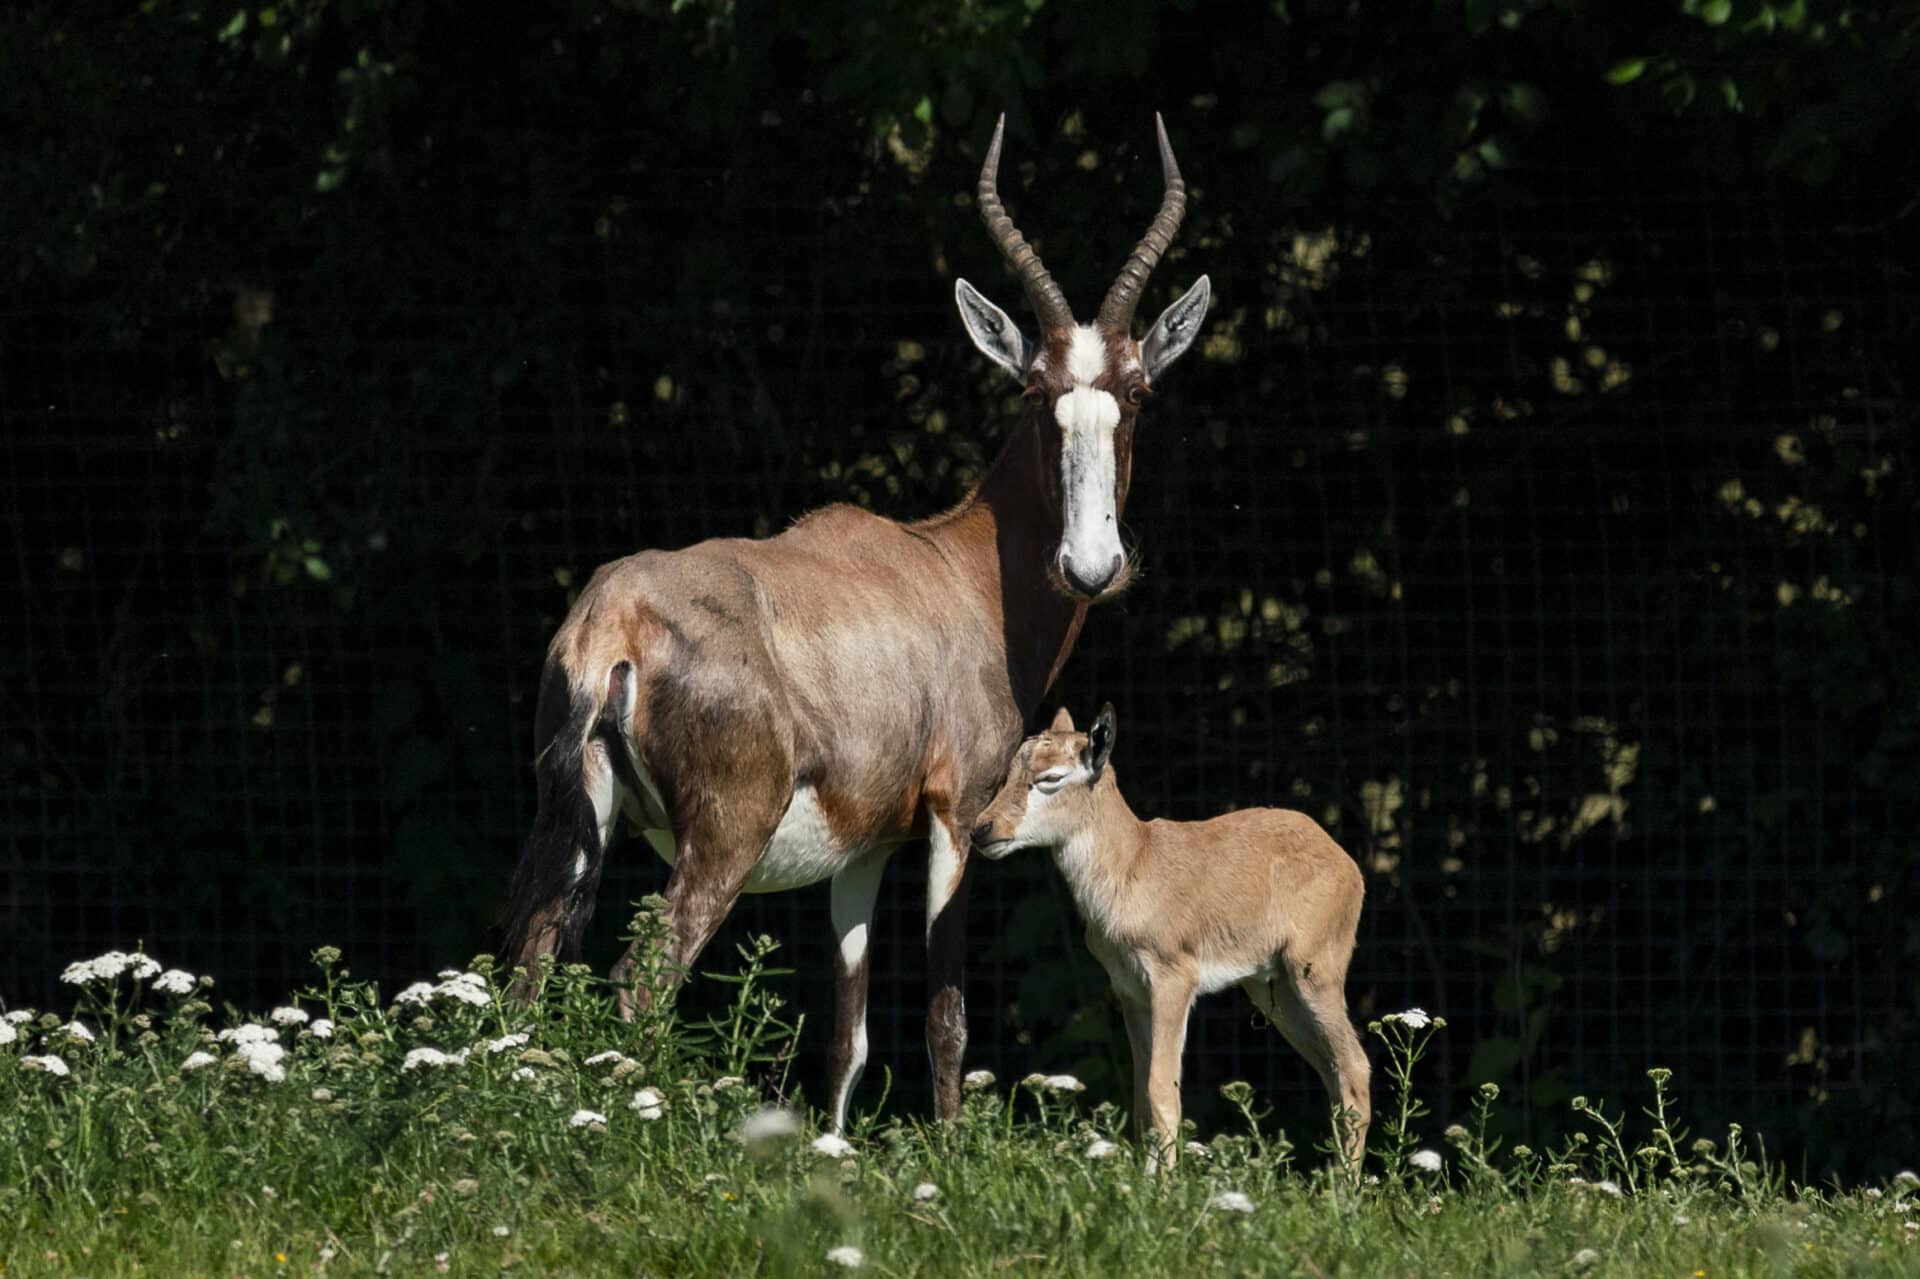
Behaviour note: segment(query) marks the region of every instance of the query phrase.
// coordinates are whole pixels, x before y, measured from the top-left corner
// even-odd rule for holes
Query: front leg
[[[862,1074],[868,1053],[866,1021],[870,966],[870,926],[876,897],[888,856],[883,851],[855,860],[832,878],[831,913],[838,947],[834,960],[835,1022],[830,1072],[832,1131],[838,1133],[844,1129],[851,1095]]]
[[[1181,1064],[1188,1021],[1196,989],[1195,978],[1187,972],[1162,970],[1152,976],[1150,1031],[1152,1047],[1148,1086],[1148,1100],[1154,1134],[1151,1144],[1150,1166],[1171,1168],[1178,1159],[1181,1111]]]
[[[1148,1087],[1152,1056],[1151,1010],[1148,1004],[1122,994],[1116,989],[1129,1041],[1132,1070],[1132,1096],[1131,1127],[1136,1143],[1145,1146],[1148,1129]]]
[[[935,1114],[940,1119],[954,1119],[960,1114],[962,1067],[967,1040],[964,994],[964,970],[969,879],[967,826],[959,823],[950,810],[930,812],[927,937],[929,1002],[926,1041],[933,1074]]]

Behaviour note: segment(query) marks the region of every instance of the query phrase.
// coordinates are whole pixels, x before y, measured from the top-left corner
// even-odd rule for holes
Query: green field
[[[770,942],[742,956],[730,1014],[698,1025],[617,1022],[606,989],[582,969],[561,969],[532,1013],[506,1002],[485,961],[391,997],[351,980],[323,950],[313,987],[252,1018],[214,1016],[215,986],[133,956],[104,957],[68,970],[76,1008],[10,1015],[0,1036],[0,1274],[829,1274],[850,1263],[868,1274],[1702,1275],[1920,1273],[1920,1181],[1905,1173],[1887,1185],[1841,1189],[1791,1186],[1731,1132],[1689,1137],[1669,1113],[1627,1116],[1576,1098],[1585,1126],[1564,1149],[1491,1148],[1480,1136],[1499,1099],[1483,1089],[1479,1121],[1438,1132],[1419,1103],[1419,1056],[1439,1025],[1374,1023],[1377,1117],[1367,1165],[1357,1178],[1333,1169],[1321,1140],[1266,1133],[1244,1085],[1223,1089],[1243,1120],[1192,1145],[1175,1172],[1149,1172],[1111,1105],[1087,1106],[1068,1081],[971,1081],[963,1119],[947,1126],[877,1105],[838,1148],[797,1098],[777,1106],[800,1037],[767,982]]]

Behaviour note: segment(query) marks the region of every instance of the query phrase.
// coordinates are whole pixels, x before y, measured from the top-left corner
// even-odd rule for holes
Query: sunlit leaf
[[[1617,62],[1606,72],[1605,77],[1610,84],[1623,85],[1638,79],[1647,69],[1647,59],[1643,57],[1636,57]]]

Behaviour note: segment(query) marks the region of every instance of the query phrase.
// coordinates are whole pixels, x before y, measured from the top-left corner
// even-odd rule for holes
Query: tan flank
[[[1063,708],[1048,731],[1021,744],[1004,784],[972,832],[973,848],[993,860],[1025,847],[1050,847],[1086,923],[1086,943],[1108,972],[1124,1013],[1134,1064],[1135,1135],[1155,1134],[1155,1157],[1171,1164],[1179,1152],[1181,1058],[1194,998],[1238,985],[1319,1074],[1342,1118],[1343,1142],[1350,1163],[1362,1153],[1370,1114],[1368,1061],[1347,1014],[1343,989],[1365,890],[1354,860],[1310,817],[1288,809],[1248,809],[1200,822],[1137,819],[1122,796],[1109,760],[1116,725],[1110,704],[1083,735]]]

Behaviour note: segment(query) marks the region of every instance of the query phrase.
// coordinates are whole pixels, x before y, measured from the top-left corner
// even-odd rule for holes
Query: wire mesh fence
[[[1349,991],[1356,1020],[1418,1004],[1449,1018],[1442,1098],[1494,1079],[1531,1119],[1578,1090],[1631,1097],[1646,1066],[1672,1066],[1706,1113],[1759,1115],[1786,1131],[1818,1106],[1881,1123],[1899,1077],[1882,1011],[1898,1006],[1906,866],[1885,670],[1915,546],[1905,369],[1915,342],[1913,256],[1892,228],[1861,226],[1863,197],[1717,185],[1683,172],[1621,188],[1570,168],[1556,204],[1517,211],[1493,202],[1449,222],[1384,205],[1286,229],[1203,200],[1147,305],[1205,268],[1220,295],[1200,353],[1172,373],[1144,417],[1127,523],[1146,570],[1127,596],[1095,613],[1056,695],[1079,715],[1111,699],[1121,714],[1117,775],[1142,815],[1194,818],[1253,803],[1303,808],[1361,860],[1370,896]],[[92,302],[0,317],[6,590],[4,995],[42,1002],[66,960],[139,940],[168,961],[214,971],[231,999],[269,999],[301,981],[312,945],[339,944],[357,971],[399,984],[494,945],[489,926],[531,810],[531,704],[544,643],[594,564],[636,548],[771,531],[819,501],[852,499],[902,517],[938,510],[979,474],[1010,419],[1009,392],[965,346],[923,224],[888,209],[775,203],[732,210],[707,260],[724,289],[648,291],[649,251],[677,230],[669,203],[634,198],[610,214],[583,207],[566,277],[522,309],[396,259],[369,264],[405,298],[356,326],[319,323],[344,286],[318,269],[264,265],[172,330],[116,329]],[[1010,1072],[1071,1067],[1119,1097],[1123,1040],[1058,878],[1037,856],[981,869],[974,893],[971,1062]],[[880,907],[871,1008],[874,1055],[911,1097],[921,1085],[923,862],[912,848],[895,857]],[[1242,1077],[1299,1116],[1318,1083],[1234,995],[1203,1003],[1189,1042],[1189,1092]],[[707,962],[750,931],[781,938],[817,1059],[829,1010],[825,887],[743,900]],[[630,903],[667,874],[636,839],[612,860],[591,952],[604,967]],[[952,255],[1014,301],[956,208]],[[533,367],[484,359],[501,350],[544,352]]]

